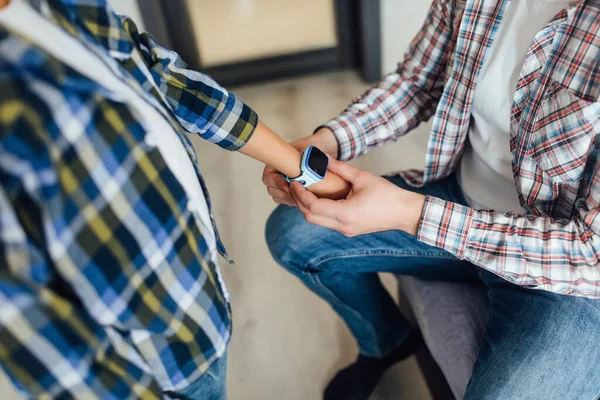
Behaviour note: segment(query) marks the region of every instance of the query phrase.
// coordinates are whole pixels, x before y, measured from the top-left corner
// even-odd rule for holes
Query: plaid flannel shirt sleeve
[[[433,115],[443,91],[446,68],[451,51],[453,38],[453,12],[451,2],[436,0],[431,6],[423,26],[412,42],[403,60],[395,72],[384,77],[373,87],[355,100],[342,114],[323,125],[333,131],[338,143],[339,160],[349,160],[365,154],[372,149],[405,134]]]
[[[426,198],[417,236],[424,243],[443,248],[457,256],[500,276],[517,285],[558,293],[600,299],[600,169],[595,172],[589,194],[578,206],[578,215],[570,219],[555,219],[545,216],[519,216],[515,214],[503,214],[488,210],[477,210],[433,197]]]
[[[258,117],[255,111],[243,102],[236,96],[222,87],[209,76],[189,68],[178,54],[159,45],[152,36],[146,33],[139,33],[135,24],[132,20],[126,17],[121,17],[124,29],[129,33],[134,44],[141,54],[158,88],[165,96],[180,124],[187,132],[198,134],[204,139],[214,143],[227,150],[236,151],[245,145],[250,139],[258,123]]]

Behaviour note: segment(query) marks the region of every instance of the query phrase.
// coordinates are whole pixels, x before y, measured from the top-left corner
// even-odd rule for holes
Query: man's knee
[[[544,365],[530,366],[524,366],[516,364],[504,365],[504,370],[495,376],[478,379],[470,382],[465,395],[465,400],[531,399],[548,400],[557,399],[597,399],[600,394],[600,387],[598,383],[595,366],[590,366],[587,370],[581,371],[573,370],[568,363],[562,363],[558,368],[552,369],[553,364],[549,367]],[[583,377],[573,377],[574,373],[584,373]]]
[[[493,326],[488,322],[487,332],[467,390],[466,399],[491,399],[520,398],[543,399],[596,398],[600,390],[600,353],[595,340],[600,319],[598,300],[593,300],[559,295],[546,292],[515,289],[513,285],[498,282],[493,293],[495,306],[491,311]]]
[[[292,207],[280,205],[273,212],[269,218],[266,225],[266,241],[269,249],[274,259],[281,265],[288,269],[295,267],[302,267],[303,263],[303,257],[306,253],[304,250],[310,244],[311,231],[318,227],[308,224],[296,207]]]

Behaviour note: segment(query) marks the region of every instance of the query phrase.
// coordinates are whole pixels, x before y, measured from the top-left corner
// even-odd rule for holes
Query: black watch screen
[[[308,156],[307,163],[309,168],[318,175],[322,178],[324,178],[327,170],[328,163],[328,159],[325,153],[324,153],[319,149],[315,147],[312,147]]]

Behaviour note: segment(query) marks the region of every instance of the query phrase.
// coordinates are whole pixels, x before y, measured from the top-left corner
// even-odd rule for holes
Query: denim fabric
[[[226,400],[226,382],[227,360],[227,353],[226,353],[214,362],[211,366],[208,371],[204,373],[201,377],[192,383],[176,397],[180,398],[182,400]]]
[[[490,300],[490,310],[483,341],[465,397],[469,399],[598,399],[600,395],[600,346],[595,342],[600,328],[600,300],[560,295],[516,286],[467,262],[459,260],[444,250],[417,241],[415,237],[400,231],[389,231],[349,238],[331,230],[308,224],[296,208],[280,206],[272,214],[267,224],[267,242],[276,261],[298,277],[310,289],[330,304],[346,323],[357,341],[361,354],[381,358],[402,342],[408,333],[408,323],[380,281],[377,272],[410,275],[429,280],[483,282],[487,287]],[[386,178],[400,187],[461,204],[466,202],[454,175],[421,188],[410,187],[398,176]]]

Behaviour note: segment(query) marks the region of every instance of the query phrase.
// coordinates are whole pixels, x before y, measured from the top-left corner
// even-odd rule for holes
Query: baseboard
[[[234,86],[276,79],[337,69],[339,64],[338,59],[339,56],[337,47],[302,52],[286,55],[272,57],[249,61],[235,63],[201,69],[222,85],[228,88]]]

